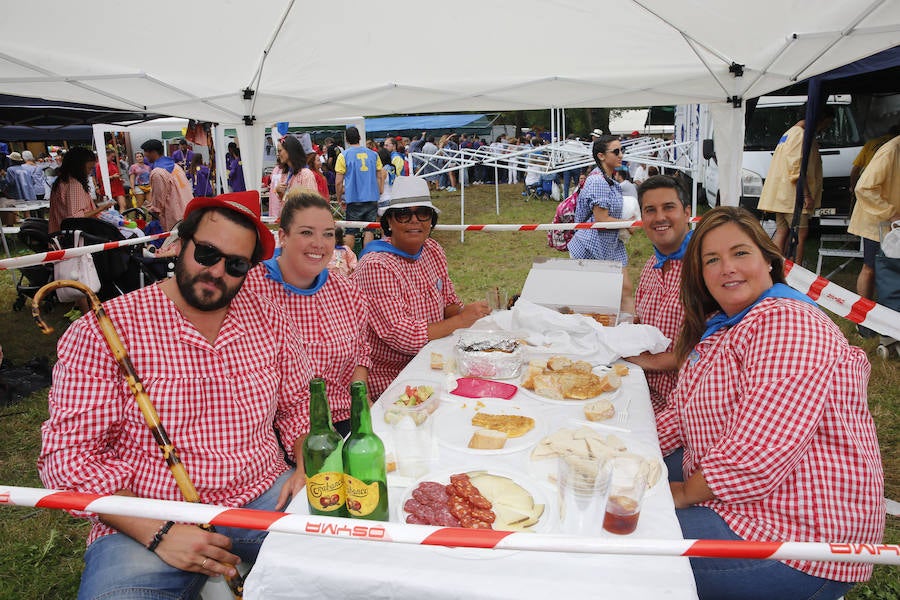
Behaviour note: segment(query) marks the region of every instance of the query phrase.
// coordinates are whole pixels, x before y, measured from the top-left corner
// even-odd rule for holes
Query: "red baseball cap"
[[[223,194],[213,197],[195,197],[187,206],[184,214],[185,218],[195,210],[208,207],[214,207],[231,210],[251,220],[257,229],[258,238],[261,243],[263,250],[261,259],[266,260],[272,256],[275,248],[275,240],[273,234],[261,220],[261,213],[260,196],[257,190]]]

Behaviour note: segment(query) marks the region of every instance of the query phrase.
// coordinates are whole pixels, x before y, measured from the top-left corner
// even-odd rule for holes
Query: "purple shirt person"
[[[186,172],[188,171],[193,160],[194,154],[186,140],[182,140],[179,144],[179,149],[172,154],[172,158],[176,164],[178,164]]]

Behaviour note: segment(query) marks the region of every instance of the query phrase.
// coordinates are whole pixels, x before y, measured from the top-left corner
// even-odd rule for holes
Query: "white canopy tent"
[[[452,3],[410,2],[386,10],[378,4],[339,0],[320,3],[277,0],[260,3],[238,0],[159,0],[150,11],[143,5],[112,0],[50,1],[42,6],[41,36],[25,25],[34,19],[33,7],[23,2],[6,5],[0,31],[0,92],[155,112],[238,126],[247,181],[255,181],[262,162],[262,127],[276,121],[307,123],[348,120],[352,116],[441,112],[706,103],[712,104],[722,180],[732,185],[722,193],[725,203],[737,204],[743,120],[742,101],[894,46],[900,32],[900,0],[850,0],[812,4],[799,0],[724,0],[713,5],[704,0],[627,0],[623,1],[461,0]],[[433,35],[469,31],[474,18],[504,32],[538,32],[545,23],[570,24],[574,32],[562,39],[518,45],[513,55],[501,44],[482,44],[464,53],[452,44],[430,42]],[[127,51],[111,51],[109,26],[97,17],[114,14],[128,43]],[[386,61],[398,49],[385,47],[384,32],[395,32],[410,45],[403,53],[412,60]],[[340,43],[322,43],[321,32],[327,26],[343,30]]]

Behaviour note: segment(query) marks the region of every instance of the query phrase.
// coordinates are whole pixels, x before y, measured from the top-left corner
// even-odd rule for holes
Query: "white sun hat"
[[[379,202],[378,211],[379,217],[384,215],[387,210],[397,208],[404,208],[422,206],[431,208],[440,215],[440,210],[431,203],[429,185],[424,178],[416,176],[397,176],[389,190],[385,189],[385,193]]]

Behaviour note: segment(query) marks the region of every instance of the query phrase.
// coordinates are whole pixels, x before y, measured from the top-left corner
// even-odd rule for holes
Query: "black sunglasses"
[[[423,222],[431,220],[434,215],[434,211],[428,207],[417,207],[413,208],[406,208],[394,209],[393,217],[397,222],[404,223],[410,223],[414,214],[418,222]]]
[[[199,264],[206,267],[211,267],[219,263],[221,259],[225,258],[225,270],[227,274],[233,277],[242,277],[246,275],[252,266],[251,261],[245,257],[224,254],[216,247],[206,243],[198,242],[193,239],[194,247],[193,259]]]
[[[622,155],[624,155],[624,149],[622,148],[614,148],[616,149],[609,150],[606,152],[612,153],[617,156]]]

